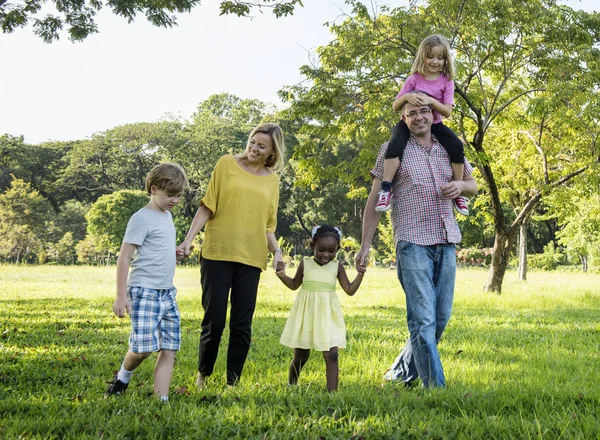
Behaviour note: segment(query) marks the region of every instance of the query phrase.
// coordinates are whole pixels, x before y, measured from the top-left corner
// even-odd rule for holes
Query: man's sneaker
[[[377,202],[375,210],[378,212],[385,212],[389,210],[391,206],[390,204],[391,198],[392,196],[390,191],[386,191],[380,190],[378,194],[378,202]]]
[[[128,383],[125,383],[120,380],[115,376],[115,378],[110,382],[108,387],[104,394],[106,396],[115,395],[119,395],[123,394],[126,390],[128,386]]]
[[[460,196],[453,200],[454,204],[454,207],[457,212],[463,215],[468,216],[469,214],[469,210],[468,205],[469,201],[466,197]]]

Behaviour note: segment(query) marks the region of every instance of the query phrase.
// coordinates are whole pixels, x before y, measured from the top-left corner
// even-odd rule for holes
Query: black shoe
[[[124,383],[115,376],[115,378],[110,382],[108,387],[104,394],[106,396],[115,395],[119,395],[123,394],[126,390],[128,386],[128,383]]]

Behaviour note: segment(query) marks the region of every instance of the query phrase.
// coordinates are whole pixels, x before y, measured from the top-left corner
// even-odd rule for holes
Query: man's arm
[[[381,213],[374,210],[378,199],[378,192],[381,187],[381,180],[377,178],[373,178],[372,187],[367,200],[363,215],[362,229],[361,248],[356,256],[355,263],[357,270],[361,265],[364,269],[366,262],[370,249],[371,244],[381,216]]]
[[[476,195],[478,190],[478,186],[476,181],[472,175],[466,175],[462,181],[452,181],[446,184],[441,187],[442,194],[447,198],[453,199],[461,195],[468,197],[472,197]]]

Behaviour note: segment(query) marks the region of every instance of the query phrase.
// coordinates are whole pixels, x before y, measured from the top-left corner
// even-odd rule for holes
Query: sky
[[[187,119],[192,115],[199,103],[213,94],[226,92],[242,98],[259,99],[266,102],[279,103],[277,93],[282,87],[299,83],[303,80],[298,68],[314,59],[314,49],[330,42],[332,37],[325,22],[340,22],[352,9],[341,0],[304,0],[304,7],[297,8],[294,15],[277,19],[270,13],[256,14],[252,19],[218,15],[219,0],[205,0],[189,14],[179,15],[177,27],[164,29],[152,26],[142,16],[131,24],[105,9],[97,17],[99,32],[78,43],[71,42],[64,34],[58,42],[46,44],[27,27],[10,34],[0,34],[0,134],[23,135],[27,143],[34,144],[52,140],[63,141],[88,138],[93,134],[124,124],[156,121],[169,114]],[[565,0],[570,7],[591,11],[600,8],[591,4],[597,0]],[[406,6],[409,0],[378,1],[377,5]],[[370,7],[375,3],[364,1]]]

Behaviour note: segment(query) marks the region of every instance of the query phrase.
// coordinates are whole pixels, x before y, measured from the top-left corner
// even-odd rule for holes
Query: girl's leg
[[[176,351],[170,350],[161,350],[158,356],[154,371],[154,394],[161,397],[166,397],[169,393],[169,389],[172,377],[174,366]]]
[[[384,169],[382,184],[385,181],[386,187],[381,189],[388,192],[391,188],[391,183],[393,180],[402,159],[404,151],[410,135],[407,125],[404,121],[400,120],[394,127],[392,131],[392,135],[385,154]]]
[[[338,385],[338,377],[339,373],[338,360],[338,347],[332,347],[329,351],[323,352],[324,358],[326,365],[326,372],[327,388],[329,392],[337,391]]]
[[[387,190],[388,192],[391,188],[391,183],[393,180],[398,168],[400,164],[400,159],[397,157],[393,158],[384,160],[384,168],[382,184],[382,190]],[[389,188],[384,188],[383,182],[389,183]]]
[[[289,369],[288,382],[290,385],[294,385],[297,383],[300,372],[305,363],[308,361],[310,353],[310,349],[306,349],[294,348],[294,356]]]
[[[448,153],[453,171],[453,180],[458,181],[463,180],[464,160],[464,147],[462,142],[451,129],[446,126],[441,122],[432,125],[431,129],[432,133]]]
[[[451,163],[452,168],[453,172],[453,180],[456,181],[463,181],[464,163]]]
[[[440,123],[432,124],[431,131],[436,138],[448,152],[452,168],[454,181],[463,181],[464,161],[464,147],[462,142],[451,129]],[[462,195],[453,200],[455,208],[458,212],[464,215],[469,215],[468,204],[468,199]]]

